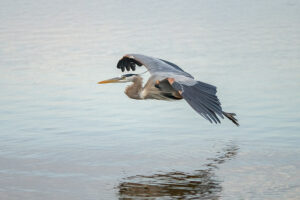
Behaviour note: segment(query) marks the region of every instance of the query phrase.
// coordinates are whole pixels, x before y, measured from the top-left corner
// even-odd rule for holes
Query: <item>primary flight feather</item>
[[[120,59],[116,67],[123,71],[135,71],[136,66],[145,66],[151,75],[151,76],[147,82],[143,87],[143,78],[138,74],[127,74],[114,78],[98,82],[99,84],[112,83],[132,82],[134,83],[126,88],[125,93],[128,97],[141,100],[144,99],[171,100],[178,100],[185,99],[192,108],[203,117],[212,123],[221,123],[219,117],[223,119],[225,115],[230,120],[239,127],[238,121],[235,117],[235,113],[228,113],[223,111],[219,100],[216,94],[217,91],[215,86],[199,81],[195,80],[193,76],[183,70],[175,64],[165,60],[151,57],[139,54],[127,54]]]

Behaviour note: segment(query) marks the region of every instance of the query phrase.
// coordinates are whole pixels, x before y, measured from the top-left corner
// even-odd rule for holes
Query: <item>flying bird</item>
[[[235,118],[236,114],[223,111],[221,104],[216,94],[217,91],[215,86],[199,81],[195,80],[192,75],[184,71],[178,66],[175,64],[165,60],[138,54],[127,54],[120,59],[116,67],[124,72],[125,71],[135,71],[137,66],[145,66],[147,70],[151,75],[147,82],[143,87],[143,79],[141,74],[125,74],[119,77],[114,78],[98,82],[98,84],[113,83],[120,83],[131,82],[133,83],[126,88],[125,93],[129,98],[140,100],[150,99],[165,100],[178,100],[185,99],[192,108],[203,117],[212,123],[221,123],[220,118],[224,119],[224,116],[230,120],[236,125],[239,126],[238,120]]]

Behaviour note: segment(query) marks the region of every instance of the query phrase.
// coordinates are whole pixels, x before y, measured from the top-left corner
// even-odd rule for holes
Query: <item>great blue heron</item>
[[[223,111],[219,100],[216,94],[217,91],[215,86],[199,81],[195,80],[193,76],[186,72],[176,65],[168,61],[143,55],[139,54],[127,54],[120,59],[116,67],[122,70],[122,72],[136,69],[136,65],[140,66],[144,65],[150,73],[151,76],[143,88],[143,78],[138,74],[127,74],[114,78],[98,82],[98,84],[111,83],[115,83],[134,82],[126,88],[125,93],[129,98],[137,99],[141,100],[146,99],[169,100],[176,100],[185,99],[195,111],[196,111],[203,117],[213,123],[221,123],[218,117],[224,118],[224,116],[231,120],[234,124],[239,125],[234,113],[228,113]]]

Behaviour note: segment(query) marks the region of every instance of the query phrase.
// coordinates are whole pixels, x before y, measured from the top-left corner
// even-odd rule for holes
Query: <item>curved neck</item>
[[[143,87],[143,81],[141,77],[138,76],[133,79],[133,83],[126,88],[125,93],[129,98],[136,99],[142,99],[140,95],[141,92]]]

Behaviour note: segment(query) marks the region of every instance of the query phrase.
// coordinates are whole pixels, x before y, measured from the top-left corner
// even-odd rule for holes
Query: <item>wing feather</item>
[[[130,71],[136,71],[136,66],[140,66],[144,65],[146,68],[152,75],[155,79],[161,81],[170,78],[174,80],[168,83],[184,98],[193,109],[203,117],[212,123],[221,123],[218,117],[222,118],[227,117],[234,123],[238,125],[237,121],[234,117],[234,113],[227,113],[222,110],[221,104],[217,96],[216,97],[217,89],[215,86],[199,81],[194,80],[194,77],[180,68],[180,67],[175,64],[168,61],[139,54],[127,54],[120,59],[117,65],[117,68],[121,69],[123,73],[125,70]]]
[[[184,70],[183,70],[178,66],[175,64],[165,60],[162,59],[158,59],[172,66],[176,69],[184,72]]]
[[[209,84],[198,81],[195,85],[185,85],[184,83],[176,82],[176,79],[175,82],[173,82],[172,86],[175,90],[180,91],[181,95],[189,104],[193,109],[206,119],[212,123],[212,122],[217,123],[221,123],[218,117],[224,118],[223,113],[220,102],[216,95],[216,87]]]
[[[135,71],[136,67],[136,65],[140,66],[144,65],[151,74],[160,73],[164,72],[165,73],[171,73],[175,75],[180,75],[185,76],[190,78],[194,78],[191,75],[183,70],[178,66],[168,61],[143,55],[139,54],[128,54],[118,61],[117,68],[121,69],[123,73],[125,70],[130,71],[130,70]]]

